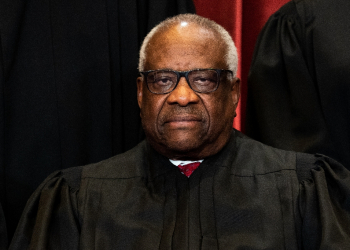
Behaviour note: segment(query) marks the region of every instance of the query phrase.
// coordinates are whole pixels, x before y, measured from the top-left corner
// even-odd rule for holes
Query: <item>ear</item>
[[[142,105],[143,89],[143,79],[142,77],[138,77],[137,80],[137,98],[139,107],[141,110]]]
[[[239,78],[235,77],[232,80],[231,85],[232,83],[231,88],[231,93],[233,102],[235,106],[235,110],[236,109],[239,101],[240,95],[240,82],[241,82]]]

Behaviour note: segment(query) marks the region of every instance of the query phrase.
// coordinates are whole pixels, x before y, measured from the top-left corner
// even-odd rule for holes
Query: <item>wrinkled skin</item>
[[[205,94],[194,92],[187,83],[185,77],[181,78],[177,88],[170,93],[159,95],[151,93],[140,76],[137,80],[138,102],[141,112],[142,123],[147,139],[158,152],[170,159],[187,160],[203,159],[220,151],[229,140],[236,107],[239,99],[239,79],[232,77],[222,78],[218,89],[214,92]],[[160,32],[151,39],[146,51],[145,71],[159,69],[170,69],[180,71],[202,68],[208,68],[227,69],[228,67],[224,59],[225,51],[225,46],[217,34],[190,23],[186,26],[176,25],[164,32]]]

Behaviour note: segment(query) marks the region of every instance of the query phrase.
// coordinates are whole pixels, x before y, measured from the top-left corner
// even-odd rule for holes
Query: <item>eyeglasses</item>
[[[149,91],[155,94],[165,94],[169,93],[175,89],[181,77],[185,77],[191,89],[199,93],[207,93],[214,92],[218,88],[220,81],[220,77],[223,72],[228,72],[233,76],[233,72],[229,70],[219,69],[193,69],[195,70],[185,71],[161,70],[152,70],[143,72],[139,72],[144,76]]]

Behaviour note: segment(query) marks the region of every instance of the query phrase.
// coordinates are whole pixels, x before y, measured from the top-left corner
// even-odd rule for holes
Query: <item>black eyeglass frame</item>
[[[187,71],[183,71],[167,70],[168,69],[160,70],[154,70],[144,71],[138,72],[144,76],[144,80],[146,84],[149,91],[154,94],[159,94],[159,95],[163,94],[167,94],[173,92],[171,91],[175,90],[181,78],[181,77],[185,77],[186,81],[189,86],[194,92],[201,93],[211,93],[217,90],[219,86],[220,82],[221,73],[224,72],[230,72],[232,75],[233,77],[233,71],[225,69],[220,69],[207,68],[203,69],[195,69]],[[170,91],[163,93],[156,93],[151,91],[147,82],[147,75],[152,72],[156,72],[157,71],[161,71],[172,72],[176,74],[177,76],[177,81],[174,87]],[[217,72],[218,77],[217,81],[217,85],[215,89],[211,91],[207,92],[203,92],[193,89],[189,81],[188,77],[189,73],[193,72],[194,71],[202,71],[205,70],[213,70]]]

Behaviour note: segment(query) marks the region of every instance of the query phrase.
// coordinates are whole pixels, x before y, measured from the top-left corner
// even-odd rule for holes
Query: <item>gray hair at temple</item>
[[[159,24],[152,29],[145,38],[143,42],[140,50],[139,65],[138,67],[139,71],[144,71],[144,66],[146,59],[146,49],[149,42],[154,35],[155,34],[160,31],[164,31],[177,24],[183,22],[193,23],[199,26],[207,29],[213,31],[221,36],[222,40],[226,46],[226,51],[225,57],[227,65],[229,70],[233,71],[233,75],[235,76],[237,72],[238,59],[237,50],[235,45],[231,37],[227,31],[221,26],[215,22],[209,19],[193,14],[181,14],[176,16],[169,18]]]

